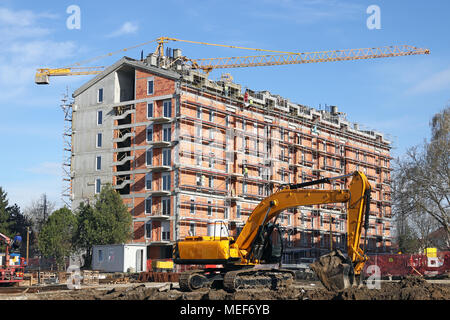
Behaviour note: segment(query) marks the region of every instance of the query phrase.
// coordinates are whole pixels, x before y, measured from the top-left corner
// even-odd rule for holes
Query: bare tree
[[[425,141],[422,145],[415,146],[408,149],[404,158],[397,161],[397,167],[394,173],[394,178],[395,182],[393,188],[395,214],[410,218],[416,222],[430,217],[440,226],[446,230],[445,239],[448,248],[450,245],[450,187],[449,189],[450,177],[450,106],[448,106],[442,111],[434,116],[430,124],[432,135],[430,142]]]
[[[38,200],[32,200],[31,205],[24,210],[25,215],[32,221],[33,225],[32,227],[34,232],[39,233],[42,229],[43,225],[44,225],[48,218],[54,210],[56,205],[54,202],[49,201],[46,194],[44,192]]]

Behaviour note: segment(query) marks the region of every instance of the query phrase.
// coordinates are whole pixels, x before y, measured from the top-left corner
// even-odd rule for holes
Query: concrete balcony
[[[151,219],[160,220],[169,220],[171,219],[170,215],[167,215],[162,212],[162,210],[155,210],[150,213],[145,215],[151,218]]]
[[[156,165],[150,165],[146,167],[152,172],[170,171],[172,168],[172,166],[168,165],[158,164],[154,164]]]
[[[158,190],[147,190],[146,194],[147,198],[149,196],[170,196],[172,191],[168,190],[156,189]]]
[[[172,143],[170,142],[172,141],[148,141],[147,143],[153,147],[155,148],[159,148],[170,147]]]
[[[157,123],[167,123],[173,120],[174,119],[170,117],[166,117],[162,116],[160,117],[158,117],[148,118],[148,121],[156,124]]]

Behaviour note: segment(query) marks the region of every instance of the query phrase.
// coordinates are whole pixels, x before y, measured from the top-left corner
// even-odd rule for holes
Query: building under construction
[[[391,244],[390,144],[381,133],[361,130],[357,125],[346,120],[345,115],[334,106],[319,110],[293,102],[267,91],[245,90],[228,75],[223,75],[220,81],[211,81],[205,74],[180,63],[181,50],[175,50],[162,61],[160,56],[153,54],[140,60],[124,57],[103,71],[74,92],[72,110],[70,189],[74,209],[82,202],[93,198],[105,184],[111,183],[121,195],[133,218],[133,243],[147,244],[147,258],[152,259],[171,258],[172,244],[188,235],[223,235],[222,225],[226,227],[231,237],[237,235],[255,206],[265,197],[284,184],[305,182],[326,177],[340,176],[358,170],[364,172],[372,185],[367,252],[384,252]],[[285,227],[285,263],[297,263],[303,258],[317,257],[329,250],[330,246],[344,248],[346,244],[346,209],[344,204],[299,207],[283,213],[276,221]],[[325,189],[347,188],[345,178],[318,187]]]

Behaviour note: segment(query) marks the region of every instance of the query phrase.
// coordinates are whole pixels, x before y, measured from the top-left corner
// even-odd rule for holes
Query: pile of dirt
[[[384,282],[380,284],[380,288],[370,288],[366,285],[359,287],[350,288],[339,293],[332,292],[322,289],[308,292],[307,298],[313,300],[446,300],[450,299],[450,286],[434,284],[428,282],[421,278],[412,276],[404,279],[399,282]]]

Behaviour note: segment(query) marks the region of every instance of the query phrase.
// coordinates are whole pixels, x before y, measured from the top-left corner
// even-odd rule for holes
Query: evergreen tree
[[[2,187],[0,187],[0,233],[1,233],[9,237],[13,236],[12,235],[12,232],[11,227],[13,223],[11,222],[10,215],[10,208],[8,205],[7,193],[4,191]]]
[[[94,245],[116,244],[128,242],[132,235],[131,227],[132,225],[132,218],[127,208],[124,204],[119,194],[110,185],[103,187],[99,195],[97,195],[93,206],[87,204],[81,203],[78,209],[77,214],[78,227],[76,235],[76,242],[77,248],[86,250],[85,262],[85,266],[90,266],[92,258],[92,249]]]
[[[38,236],[38,241],[39,249],[44,257],[54,257],[58,266],[64,266],[64,259],[74,252],[73,238],[76,233],[77,227],[77,220],[74,214],[66,207],[64,207],[54,212],[47,220]]]

